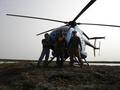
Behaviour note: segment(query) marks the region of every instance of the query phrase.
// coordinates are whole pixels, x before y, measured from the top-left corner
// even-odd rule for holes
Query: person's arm
[[[42,39],[41,43],[43,44],[44,43],[44,39]]]

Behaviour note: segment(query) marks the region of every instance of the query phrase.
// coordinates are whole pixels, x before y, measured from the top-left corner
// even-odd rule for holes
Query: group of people
[[[56,63],[58,67],[62,67],[66,58],[65,55],[67,54],[70,58],[70,66],[73,66],[73,64],[77,56],[77,58],[80,63],[81,68],[83,66],[83,62],[80,54],[81,45],[81,41],[79,37],[78,38],[77,33],[76,31],[72,31],[72,36],[68,44],[65,38],[65,33],[63,32],[59,33],[57,38],[56,39],[55,43],[54,44],[54,48],[52,48],[52,49],[54,53],[54,57],[55,57],[57,58]],[[37,66],[41,66],[40,65],[45,55],[45,59],[43,63],[44,66],[47,66],[49,62],[48,60],[49,58],[50,50],[53,45],[53,43],[51,43],[51,39],[48,33],[47,33],[43,36],[45,37],[42,41],[43,49],[41,53],[41,55],[38,61]]]

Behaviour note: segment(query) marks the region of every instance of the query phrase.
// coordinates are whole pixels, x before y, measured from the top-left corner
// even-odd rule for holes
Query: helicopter
[[[99,42],[99,47],[96,47],[96,40],[101,39],[105,39],[105,37],[95,37],[89,38],[86,33],[79,29],[78,25],[92,25],[101,26],[116,27],[120,27],[119,25],[113,25],[103,24],[87,23],[82,23],[76,22],[79,17],[91,6],[97,1],[95,0],[91,0],[78,14],[73,20],[69,21],[64,21],[52,19],[44,18],[29,16],[22,15],[12,14],[5,14],[8,16],[20,17],[25,18],[37,19],[49,21],[63,23],[66,25],[60,26],[61,27],[51,29],[44,32],[38,33],[37,36],[45,33],[50,32],[50,36],[52,40],[53,44],[54,44],[56,39],[58,36],[60,32],[62,32],[66,33],[66,36],[65,37],[67,41],[68,44],[70,40],[71,36],[72,37],[71,33],[72,35],[72,31],[76,31],[77,32],[77,36],[80,38],[81,42],[81,47],[82,45],[80,52],[82,59],[84,59],[87,64],[89,65],[87,61],[86,62],[87,54],[85,50],[86,49],[86,45],[87,45],[93,48],[94,54],[94,56],[96,56],[95,52],[96,50],[100,50],[100,44]],[[90,43],[89,39],[90,40],[94,40],[94,45]]]

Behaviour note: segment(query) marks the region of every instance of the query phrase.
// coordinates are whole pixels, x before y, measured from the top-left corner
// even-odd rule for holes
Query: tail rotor
[[[101,42],[99,40],[99,51],[98,55],[100,56],[100,52]]]
[[[96,44],[96,40],[99,39],[105,39],[105,37],[93,37],[88,39],[93,40],[94,38],[94,49],[93,47],[94,58],[96,55],[96,50],[99,50],[99,55],[100,57],[100,52],[101,42],[99,40],[99,47],[97,49]]]

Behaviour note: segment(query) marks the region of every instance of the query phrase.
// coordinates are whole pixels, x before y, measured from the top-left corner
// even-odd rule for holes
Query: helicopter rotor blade
[[[82,10],[73,20],[74,23],[86,10],[97,0],[91,0]]]
[[[102,26],[115,27],[119,27],[120,29],[120,26],[118,25],[112,25],[104,24],[100,24],[88,23],[76,23],[79,25],[91,25]]]
[[[12,16],[19,17],[28,18],[37,19],[50,21],[63,23],[65,24],[69,22],[67,22],[58,20],[53,19],[43,18],[35,17],[22,15],[10,14],[5,14],[8,16]]]
[[[47,30],[47,31],[36,34],[36,36],[38,36],[45,33],[55,30],[53,29],[49,30]]]

